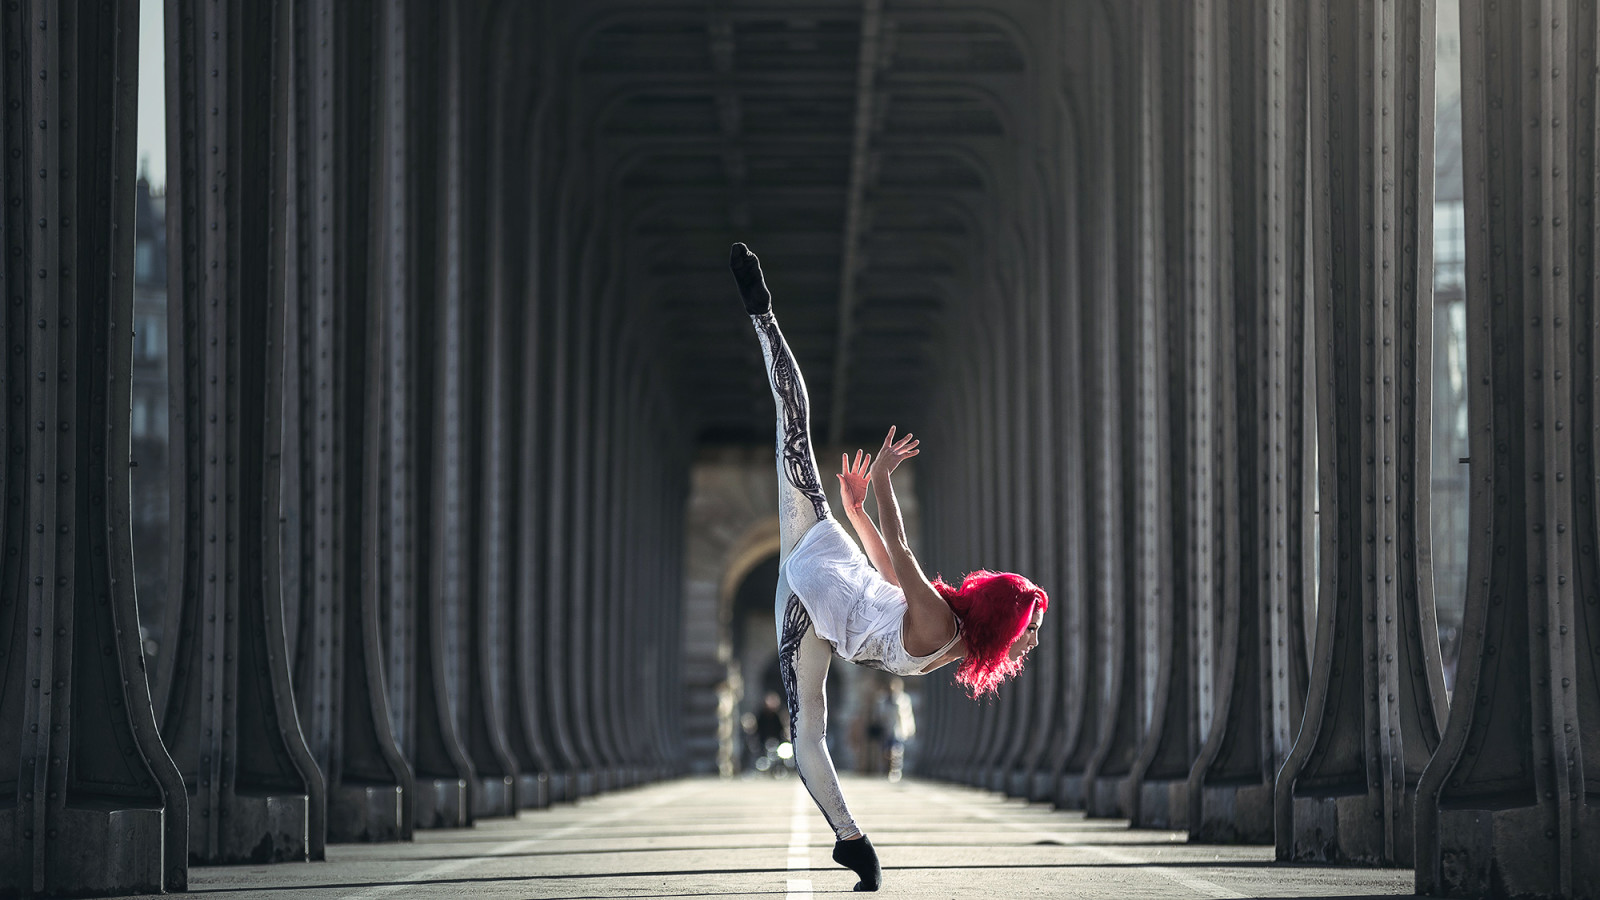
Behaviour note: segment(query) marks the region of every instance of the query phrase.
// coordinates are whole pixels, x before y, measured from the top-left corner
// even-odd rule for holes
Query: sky
[[[164,108],[163,0],[140,0],[139,72],[138,83],[137,155],[140,172],[148,174],[153,193],[163,193],[166,179],[166,138]]]

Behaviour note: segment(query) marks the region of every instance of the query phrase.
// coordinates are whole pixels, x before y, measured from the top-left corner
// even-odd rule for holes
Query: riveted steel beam
[[[540,442],[544,447],[541,523],[544,581],[540,598],[543,614],[543,686],[558,765],[567,775],[566,792],[560,799],[573,799],[594,794],[592,755],[580,733],[572,698],[572,680],[578,676],[571,648],[572,617],[575,612],[570,568],[571,545],[562,539],[571,531],[571,430],[578,414],[572,407],[572,297],[575,291],[575,246],[569,192],[575,190],[566,135],[552,121],[546,134],[539,136],[545,145],[540,202],[540,254],[549,261],[538,289],[551,301],[543,307],[539,350]]]
[[[1154,614],[1148,603],[1155,594],[1137,590],[1158,570],[1142,568],[1146,556],[1154,553],[1158,527],[1153,502],[1146,495],[1155,486],[1157,412],[1155,390],[1158,360],[1153,342],[1159,265],[1151,227],[1159,213],[1154,205],[1154,159],[1146,144],[1154,100],[1154,77],[1141,68],[1139,7],[1126,5],[1109,21],[1104,57],[1094,62],[1105,81],[1094,92],[1115,115],[1105,126],[1116,219],[1110,239],[1115,257],[1115,301],[1093,318],[1103,330],[1095,343],[1107,358],[1096,361],[1107,442],[1096,450],[1108,458],[1097,478],[1106,480],[1102,510],[1101,545],[1094,551],[1104,559],[1102,598],[1104,617],[1101,640],[1109,650],[1103,677],[1108,703],[1104,709],[1099,739],[1086,771],[1085,802],[1090,815],[1132,818],[1134,800],[1130,776],[1150,713],[1143,649],[1144,627]]]
[[[291,299],[301,334],[284,345],[302,394],[292,408],[300,445],[286,450],[284,468],[297,467],[299,531],[286,536],[286,553],[298,554],[298,606],[294,683],[301,724],[328,785],[327,839],[365,841],[402,839],[411,835],[412,776],[393,735],[383,685],[377,537],[380,488],[382,318],[371,276],[371,142],[353,139],[372,126],[370,91],[373,20],[371,4],[311,1],[295,11],[296,67],[294,150],[299,161],[295,203],[296,220],[288,230],[299,274]]]
[[[228,3],[178,3],[168,12],[176,49],[169,61],[169,106],[174,110],[177,170],[168,187],[168,226],[174,238],[169,306],[175,460],[172,481],[171,575],[180,609],[171,665],[160,688],[161,730],[191,791],[188,851],[191,861],[209,863],[263,862],[321,857],[323,782],[297,721],[286,650],[278,565],[278,458],[281,381],[285,257],[274,238],[282,234],[281,197],[287,188],[288,56],[288,5],[240,0]]]
[[[865,224],[865,193],[871,176],[869,155],[875,124],[874,104],[876,97],[874,83],[881,65],[880,54],[884,53],[881,36],[884,23],[883,0],[862,0],[860,37],[856,74],[855,107],[841,256],[837,335],[834,354],[833,387],[828,434],[830,444],[843,445],[850,380],[850,357],[856,301],[856,279],[860,266],[861,237]]]
[[[372,268],[381,290],[383,481],[381,487],[381,580],[386,678],[391,724],[416,781],[410,809],[415,827],[460,827],[473,823],[470,788],[476,776],[459,731],[459,702],[450,690],[461,653],[461,627],[445,585],[448,536],[461,531],[441,510],[450,509],[448,490],[460,452],[443,437],[458,407],[448,401],[448,379],[459,372],[447,368],[441,346],[461,328],[446,300],[441,273],[448,269],[439,210],[449,202],[443,195],[443,145],[437,126],[444,63],[443,12],[419,0],[384,0],[377,11],[378,181],[374,201],[383,214]]]
[[[1432,590],[1428,503],[1431,318],[1432,179],[1433,13],[1427,0],[1383,1],[1313,7],[1312,107],[1317,139],[1313,168],[1320,190],[1314,227],[1318,264],[1315,277],[1323,561],[1316,640],[1303,726],[1278,776],[1277,854],[1280,859],[1330,860],[1389,865],[1412,863],[1413,800],[1417,781],[1438,741],[1445,708]]]
[[[1205,741],[1190,775],[1190,836],[1208,840],[1260,842],[1272,840],[1274,775],[1288,752],[1305,690],[1304,634],[1300,598],[1307,579],[1298,540],[1310,520],[1307,504],[1294,501],[1303,478],[1303,428],[1287,398],[1298,398],[1303,365],[1297,355],[1302,290],[1296,278],[1304,243],[1299,222],[1304,213],[1303,26],[1296,4],[1235,4],[1212,9],[1215,84],[1233,87],[1212,122],[1227,168],[1212,170],[1221,185],[1214,222],[1225,223],[1219,249],[1211,354],[1194,344],[1187,368],[1211,370],[1211,413],[1221,427],[1208,436],[1192,432],[1190,443],[1211,441],[1222,490],[1210,509],[1219,518],[1224,540],[1209,559],[1196,553],[1188,567],[1201,574],[1195,606],[1201,715],[1209,718]]]
[[[471,785],[475,817],[515,815],[518,768],[506,728],[502,675],[508,666],[509,604],[503,572],[505,539],[505,384],[508,379],[506,266],[495,236],[505,225],[499,214],[500,187],[491,184],[499,158],[494,125],[510,113],[495,110],[498,41],[494,31],[504,26],[504,19],[477,3],[457,10],[462,47],[461,106],[452,106],[452,141],[458,141],[462,170],[455,184],[461,257],[456,275],[462,312],[461,381],[457,384],[463,466],[459,471],[462,532],[458,536],[461,564],[455,589],[465,618],[462,730],[478,778]]]
[[[1060,448],[1057,511],[1063,543],[1063,579],[1053,600],[1054,614],[1061,624],[1059,653],[1064,661],[1061,671],[1062,728],[1052,747],[1046,791],[1056,807],[1071,805],[1061,786],[1079,746],[1092,740],[1097,720],[1096,696],[1089,681],[1096,664],[1097,642],[1093,639],[1094,610],[1089,601],[1086,558],[1088,545],[1084,436],[1083,331],[1084,315],[1086,239],[1088,206],[1084,192],[1089,164],[1083,128],[1071,103],[1062,102],[1060,118],[1062,229],[1053,249],[1061,261],[1062,274],[1052,299],[1056,306],[1052,339],[1060,351],[1055,384],[1060,407],[1058,426],[1052,438]]]
[[[1023,419],[1028,425],[1028,464],[1022,486],[1030,492],[1029,514],[1023,530],[1036,551],[1026,564],[1027,574],[1053,597],[1058,597],[1063,579],[1058,528],[1057,458],[1054,449],[1057,422],[1056,411],[1055,304],[1052,296],[1058,264],[1052,257],[1057,226],[1046,203],[1041,200],[1029,203],[1034,235],[1019,343],[1030,351],[1016,354],[1027,362]],[[1059,732],[1064,697],[1061,688],[1060,609],[1048,615],[1040,634],[1041,647],[1031,654],[1026,678],[1032,685],[1034,703],[1027,718],[1027,733],[1018,741],[1019,753],[1013,760],[1008,790],[1012,795],[1040,801],[1048,798],[1048,755],[1052,740]],[[1039,196],[1052,196],[1054,185],[1050,173],[1034,170]],[[931,509],[923,518],[925,530],[931,531]]]
[[[1078,441],[1070,445],[1082,458],[1083,522],[1095,524],[1085,530],[1083,600],[1067,614],[1075,619],[1075,645],[1062,651],[1083,660],[1082,679],[1078,684],[1075,711],[1080,723],[1058,769],[1057,806],[1088,808],[1091,766],[1108,729],[1116,723],[1126,623],[1121,611],[1122,548],[1120,488],[1120,418],[1115,399],[1117,330],[1114,148],[1110,104],[1096,104],[1090,83],[1079,79],[1073,100],[1074,129],[1083,152],[1079,173],[1082,196],[1079,259],[1083,275],[1079,309],[1070,311],[1073,347],[1081,356],[1081,393],[1077,408]]]
[[[1465,191],[1471,498],[1469,576],[1453,710],[1441,744],[1418,784],[1416,831],[1418,893],[1453,896],[1600,897],[1600,678],[1600,496],[1595,455],[1600,398],[1594,354],[1600,329],[1595,307],[1596,100],[1597,19],[1594,4],[1573,2],[1487,3],[1470,0],[1461,4],[1462,67],[1481,76],[1462,79],[1463,161]]]
[[[531,518],[523,499],[535,477],[522,463],[532,455],[523,358],[537,348],[537,337],[527,329],[538,317],[532,308],[544,301],[534,287],[539,262],[529,246],[536,211],[528,200],[536,174],[528,164],[540,120],[545,116],[553,91],[537,65],[542,52],[528,59],[523,29],[539,26],[526,13],[502,7],[502,22],[492,27],[492,54],[499,71],[493,86],[493,106],[503,111],[491,117],[488,146],[492,188],[488,195],[491,310],[499,324],[490,324],[485,338],[494,345],[486,363],[495,375],[486,385],[486,452],[493,471],[484,484],[486,587],[505,626],[500,661],[496,669],[507,748],[517,769],[516,801],[519,809],[548,807],[551,791],[551,763],[543,731],[542,713],[530,705],[524,677],[528,667],[519,648],[535,645],[536,636],[527,632],[531,595],[524,570],[534,569],[535,553],[524,549]]]
[[[186,884],[187,806],[182,780],[160,739],[146,682],[132,578],[128,475],[133,265],[137,5],[130,2],[61,3],[23,2],[0,10],[0,93],[4,102],[0,279],[0,336],[7,351],[0,373],[0,547],[0,705],[8,723],[0,740],[0,779],[9,795],[0,810],[0,893],[32,895],[181,891]]]
[[[531,749],[536,746],[550,801],[576,799],[575,753],[566,734],[565,721],[553,689],[552,670],[559,668],[551,656],[559,642],[553,642],[549,624],[560,596],[549,589],[548,549],[559,531],[552,526],[547,508],[554,440],[551,430],[553,407],[550,391],[550,363],[555,344],[549,326],[554,307],[552,255],[555,249],[548,206],[551,196],[545,166],[549,164],[554,99],[544,96],[529,129],[530,182],[525,194],[529,211],[525,293],[527,300],[522,312],[516,383],[521,465],[516,491],[519,544],[516,576],[515,633],[520,646],[538,648],[535,652],[518,654],[514,688],[525,738]]]
[[[1135,339],[1137,343],[1136,424],[1130,455],[1136,474],[1132,512],[1137,524],[1129,577],[1139,610],[1140,701],[1150,706],[1127,775],[1123,806],[1133,824],[1164,827],[1187,821],[1186,792],[1172,790],[1186,775],[1198,749],[1193,710],[1188,598],[1174,565],[1183,522],[1182,496],[1173,485],[1183,485],[1181,405],[1176,402],[1181,345],[1170,339],[1183,335],[1173,322],[1181,320],[1180,259],[1172,250],[1182,246],[1180,235],[1167,236],[1166,221],[1181,221],[1182,185],[1167,172],[1182,172],[1182,165],[1168,165],[1167,132],[1174,129],[1163,114],[1179,95],[1169,80],[1182,69],[1168,63],[1167,44],[1178,32],[1155,5],[1145,4],[1130,12],[1129,57],[1134,68],[1132,86],[1136,111],[1133,160],[1137,195],[1131,215],[1135,217],[1136,278]]]

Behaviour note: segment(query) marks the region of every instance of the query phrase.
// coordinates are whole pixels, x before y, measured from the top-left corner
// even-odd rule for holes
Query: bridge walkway
[[[189,896],[210,900],[282,897],[297,900],[416,900],[463,897],[546,898],[773,897],[796,900],[850,891],[856,879],[830,861],[831,833],[795,778],[747,780],[683,779],[480,823],[473,829],[418,831],[414,843],[329,845],[325,863],[192,868]],[[1123,821],[1096,819],[940,783],[846,778],[844,786],[855,813],[873,838],[886,872],[882,896],[925,898],[1036,897],[1189,898],[1321,897],[1360,898],[1411,894],[1412,870],[1277,864],[1270,847],[1187,844],[1183,832],[1130,830]]]

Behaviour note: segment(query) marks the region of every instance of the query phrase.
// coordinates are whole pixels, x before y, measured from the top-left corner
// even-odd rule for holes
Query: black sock
[[[836,841],[832,856],[835,862],[855,871],[862,880],[853,888],[857,891],[878,891],[882,876],[881,869],[876,853],[869,839],[864,835],[858,839]]]
[[[731,248],[730,267],[736,279],[747,313],[751,315],[760,315],[769,312],[771,308],[771,296],[765,284],[759,260],[743,243],[734,243]]]

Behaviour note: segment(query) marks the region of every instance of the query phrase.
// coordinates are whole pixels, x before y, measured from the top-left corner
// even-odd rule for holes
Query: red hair
[[[1021,670],[1021,660],[1008,658],[1011,647],[1024,633],[1036,608],[1041,613],[1048,608],[1049,598],[1041,588],[1020,575],[979,570],[966,574],[957,589],[936,576],[931,584],[956,614],[965,638],[967,653],[956,673],[956,681],[965,687],[974,699],[995,692],[1000,683]]]

